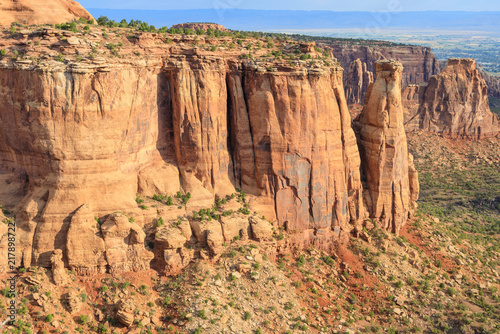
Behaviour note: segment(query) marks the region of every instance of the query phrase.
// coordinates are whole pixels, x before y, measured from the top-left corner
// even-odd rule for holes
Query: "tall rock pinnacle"
[[[417,178],[415,172],[409,173],[410,165],[403,119],[404,115],[401,99],[401,83],[403,67],[401,63],[393,60],[383,60],[376,63],[377,80],[369,88],[366,103],[362,113],[357,120],[358,135],[363,171],[365,175],[369,195],[368,201],[372,218],[380,220],[384,225],[385,229],[397,233],[406,222],[412,205],[412,190],[419,191],[409,185],[415,183],[409,178]]]

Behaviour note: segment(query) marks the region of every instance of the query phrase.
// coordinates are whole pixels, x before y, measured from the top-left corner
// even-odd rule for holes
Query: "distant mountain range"
[[[500,12],[449,12],[439,11],[405,12],[362,12],[304,11],[278,10],[255,10],[221,9],[179,10],[125,10],[88,8],[89,12],[97,18],[102,15],[114,20],[128,19],[141,20],[158,27],[187,22],[212,22],[221,24],[228,28],[235,30],[264,31],[318,29],[363,29],[367,31],[378,29],[402,29],[478,31],[500,33]]]

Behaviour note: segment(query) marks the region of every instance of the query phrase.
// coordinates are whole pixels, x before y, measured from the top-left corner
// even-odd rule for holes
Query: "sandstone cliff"
[[[44,30],[21,36],[22,40],[9,48],[32,58],[45,54],[38,60],[4,58],[0,63],[0,161],[0,202],[14,209],[18,228],[18,265],[49,266],[53,250],[61,249],[65,265],[82,274],[108,271],[140,270],[151,265],[169,272],[186,265],[193,256],[207,256],[202,248],[195,252],[186,246],[208,247],[210,256],[217,256],[227,239],[236,236],[267,240],[271,231],[266,220],[257,217],[264,216],[293,235],[290,244],[314,244],[326,250],[358,228],[367,217],[384,220],[388,230],[396,231],[406,220],[411,203],[407,164],[379,176],[384,185],[392,182],[401,188],[399,198],[393,191],[394,199],[390,215],[381,216],[375,193],[363,191],[361,159],[344,92],[342,69],[327,62],[269,59],[264,49],[258,60],[246,60],[247,46],[217,53],[195,46],[200,43],[217,44],[217,39],[194,40],[190,36],[143,34],[128,37],[118,33],[104,45],[99,34],[66,34],[64,41],[56,31]],[[239,198],[251,216],[239,213],[230,220],[195,218],[191,212],[206,208],[236,192],[236,188],[250,196]],[[174,207],[161,204],[137,205],[146,197],[174,195],[179,191],[182,196]],[[386,135],[393,136],[402,156],[388,154],[388,165],[405,161],[404,138],[398,131]],[[377,112],[383,93],[372,93],[371,113]],[[110,56],[78,58],[90,50]],[[293,53],[303,45],[293,44],[279,50]],[[396,119],[403,118],[397,107],[389,110]],[[55,49],[65,53],[66,60],[52,54]],[[378,148],[362,147],[366,156]],[[123,53],[113,52],[119,43]]]
[[[488,87],[488,96],[492,96],[498,98],[500,98],[500,77],[498,76],[490,75],[486,72],[484,70],[480,70],[480,74],[484,79]]]
[[[29,0],[4,0],[0,2],[0,25],[7,26],[14,22],[30,25],[37,24],[45,24],[47,23],[54,24],[70,22],[82,18],[89,20],[93,19],[91,15],[77,2],[72,0],[45,0],[41,1]]]
[[[373,72],[367,70],[367,64],[362,62],[359,58],[350,63],[345,82],[346,97],[349,104],[364,103],[368,90],[369,85],[374,82],[374,76]]]
[[[403,118],[403,108],[401,100],[401,78],[403,70],[401,63],[392,61],[377,61],[376,66],[377,80],[369,88],[365,106],[362,112],[355,121],[358,131],[363,169],[366,179],[366,184],[369,190],[368,198],[371,217],[382,222],[385,229],[398,233],[401,227],[406,223],[413,205],[412,198],[418,198],[418,188],[414,187],[415,169],[411,164],[412,160],[409,156]]]
[[[487,92],[488,88],[484,80],[479,72],[473,59],[450,59],[447,66],[439,75],[431,77],[428,85],[416,86],[410,86],[405,90],[403,99],[406,110],[405,122],[407,130],[422,129],[454,138],[480,139],[486,137],[494,136],[500,133],[500,122],[497,116],[490,111]]]
[[[403,64],[402,85],[405,87],[410,84],[419,84],[428,82],[431,76],[439,73],[439,65],[437,60],[430,48],[415,46],[367,46],[340,44],[326,46],[332,49],[333,54],[339,61],[344,69],[349,69],[349,75],[346,76],[344,82],[349,105],[354,104],[364,104],[367,92],[368,84],[373,81],[371,78],[376,76],[375,62],[384,59],[394,59],[399,61]],[[363,78],[363,80],[353,80],[353,78]],[[360,92],[353,94],[351,92]]]

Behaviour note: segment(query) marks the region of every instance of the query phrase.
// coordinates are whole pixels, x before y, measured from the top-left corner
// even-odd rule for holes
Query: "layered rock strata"
[[[374,76],[373,72],[367,70],[367,64],[363,62],[359,59],[357,59],[350,63],[345,82],[346,98],[349,104],[364,103],[368,89],[369,85],[374,82]]]
[[[344,91],[342,69],[336,65],[278,61],[266,64],[242,60],[233,54],[218,56],[187,48],[155,43],[162,37],[152,34],[136,35],[131,51],[140,44],[153,56],[146,58],[116,60],[96,59],[78,62],[30,61],[2,62],[0,68],[0,165],[1,171],[0,201],[14,208],[18,230],[17,255],[21,266],[50,266],[50,257],[54,249],[62,250],[64,264],[81,274],[141,270],[152,266],[167,271],[184,266],[195,256],[187,247],[193,237],[214,256],[220,253],[222,244],[235,235],[262,240],[270,240],[268,223],[253,216],[244,220],[202,222],[189,218],[187,212],[213,206],[215,198],[224,198],[239,189],[251,195],[250,210],[258,212],[293,234],[292,243],[331,249],[335,241],[348,237],[353,229],[369,216],[380,218],[371,206],[361,180],[362,165],[356,137],[352,127]],[[136,195],[190,193],[189,204],[170,212],[172,218],[183,217],[179,222],[181,231],[150,229],[163,209],[147,210],[136,204]],[[398,227],[405,222],[410,198],[403,191],[402,205],[393,207]],[[403,183],[409,172],[395,173],[382,176]],[[73,47],[65,45],[64,51],[70,53]]]
[[[376,45],[370,46],[339,44],[326,44],[332,50],[333,54],[339,61],[344,69],[349,70],[349,75],[346,76],[344,82],[348,104],[364,104],[367,92],[369,82],[375,80],[376,72],[375,65],[376,61],[386,59],[392,59],[400,61],[404,68],[402,76],[402,88],[412,84],[420,84],[428,82],[431,76],[438,74],[440,70],[438,60],[432,52],[430,48],[417,46],[392,46]],[[353,78],[363,78],[363,80],[353,80]]]
[[[360,145],[360,150],[364,172],[369,193],[370,217],[379,220],[383,223],[385,229],[397,233],[406,222],[412,209],[413,199],[418,197],[418,190],[415,186],[415,168],[409,163],[413,162],[408,153],[406,134],[404,129],[403,110],[401,99],[401,78],[403,70],[401,63],[392,60],[388,61],[378,61],[376,65],[377,79],[369,88],[365,107],[356,120]]]
[[[227,29],[223,26],[219,24],[211,23],[183,23],[181,24],[177,24],[172,26],[171,28],[174,29],[190,29],[194,31],[198,30],[202,30],[207,31],[210,29],[216,31],[214,30],[221,31],[227,31]]]
[[[405,123],[407,130],[423,129],[427,131],[438,133],[451,138],[479,139],[498,135],[500,131],[500,121],[497,115],[493,114],[490,110],[486,83],[479,72],[473,59],[450,59],[447,66],[439,75],[431,77],[428,85],[408,87],[403,93],[406,112]]]

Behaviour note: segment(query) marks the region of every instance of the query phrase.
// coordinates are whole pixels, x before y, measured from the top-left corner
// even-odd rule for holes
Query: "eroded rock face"
[[[95,218],[90,205],[82,205],[75,213],[71,219],[68,231],[66,245],[69,268],[81,275],[89,275],[97,273],[105,273],[107,261],[105,255],[106,247],[98,223]]]
[[[447,66],[439,75],[431,77],[427,86],[415,87],[408,87],[404,93],[404,103],[407,110],[406,124],[408,131],[418,128],[437,133],[453,138],[479,139],[494,136],[500,133],[500,119],[490,111],[486,84],[478,70],[473,59],[450,59]]]
[[[70,313],[76,313],[80,311],[82,305],[82,301],[81,296],[74,291],[70,291],[65,297],[65,302]]]
[[[183,220],[179,226],[169,223],[163,225],[156,228],[154,246],[153,250],[155,257],[153,263],[153,267],[160,271],[174,273],[187,266],[194,257],[194,251],[184,247],[190,241],[192,232],[189,222]]]
[[[60,286],[64,285],[67,283],[68,279],[65,269],[63,259],[62,261],[63,255],[63,254],[62,250],[58,249],[56,249],[53,253],[51,257],[52,269],[53,280],[55,285]]]
[[[129,301],[121,301],[117,309],[116,313],[116,317],[119,322],[126,327],[130,327],[134,322],[135,318],[134,312],[135,308],[133,302]]]
[[[228,243],[238,237],[243,238],[251,236],[251,230],[249,221],[248,217],[238,217],[221,217],[221,224],[223,232],[224,240]]]
[[[106,259],[110,268],[110,272],[137,271],[148,269],[150,266],[149,262],[153,259],[153,253],[145,249],[145,233],[138,225],[132,222],[125,216],[118,213],[114,213],[109,216],[106,221],[102,224],[101,229],[106,249]]]
[[[425,93],[427,88],[427,84],[423,85],[409,85],[402,93],[402,101],[404,108],[405,114],[404,118],[405,128],[408,131],[413,131],[419,129],[421,125],[421,121],[420,108],[423,103],[425,99]]]
[[[15,21],[28,25],[49,23],[53,24],[70,22],[82,18],[89,20],[94,19],[78,2],[70,0],[46,0],[42,1],[30,0],[3,0],[0,4],[0,25],[8,26]]]
[[[172,26],[171,28],[176,29],[190,29],[194,31],[198,30],[198,29],[206,31],[209,29],[221,31],[227,31],[227,29],[223,26],[219,24],[211,23],[183,23],[181,24],[177,24]]]
[[[400,61],[404,68],[402,75],[402,81],[403,87],[412,84],[422,84],[428,82],[431,76],[438,74],[440,70],[438,60],[432,52],[430,48],[417,46],[368,46],[346,45],[337,44],[339,45],[326,45],[332,49],[333,54],[339,61],[344,69],[348,70],[354,74],[356,78],[360,78],[361,74],[366,75],[375,75],[376,71],[375,66],[375,61],[386,59],[394,59]],[[367,84],[360,85],[359,80],[354,80],[348,74],[344,80],[348,104],[364,104],[368,86]]]
[[[15,191],[21,199],[16,208],[20,245],[18,249],[25,265],[50,266],[50,253],[56,248],[63,251],[65,263],[80,273],[102,272],[106,268],[114,272],[147,268],[154,254],[144,247],[145,236],[142,227],[153,219],[139,209],[135,200],[138,191],[150,196],[155,193],[172,194],[181,189],[192,194],[188,207],[206,208],[213,205],[216,196],[223,197],[232,193],[238,188],[252,196],[251,208],[290,231],[296,231],[296,242],[328,249],[340,237],[347,237],[356,224],[368,217],[371,208],[365,205],[361,175],[361,160],[344,93],[342,69],[336,66],[315,66],[277,69],[270,71],[251,62],[216,57],[187,54],[165,59],[152,57],[148,62],[106,64],[105,60],[67,65],[60,63],[27,67],[6,66],[0,69],[0,103],[5,107],[0,110],[0,167],[14,182],[0,189],[0,202]],[[194,255],[180,244],[191,240],[191,232],[201,245],[211,245],[212,251],[237,232],[224,229],[219,222],[211,224],[186,223],[184,231],[175,238],[159,234],[154,257],[163,267],[178,268],[188,264]],[[246,223],[235,228],[242,238],[254,226]],[[269,232],[265,229],[252,231],[256,239],[267,239]],[[112,212],[133,213],[137,223],[130,223],[126,216]],[[93,217],[108,217],[99,228]]]
[[[484,70],[480,70],[480,74],[484,79],[487,84],[488,88],[488,96],[492,96],[498,98],[500,98],[500,77],[492,75],[490,75],[486,72]]]
[[[285,226],[287,230],[301,232],[308,230],[348,230],[351,222],[364,218],[364,209],[359,198],[361,187],[359,168],[359,156],[342,87],[342,72],[337,69],[333,71],[319,71],[316,75],[288,74],[275,75],[271,74],[261,75],[254,72],[245,72],[243,77],[232,76],[229,87],[233,99],[232,110],[233,123],[236,128],[233,142],[235,181],[238,187],[248,193],[274,199],[276,217],[280,226]]]
[[[272,225],[267,221],[258,218],[252,217],[250,220],[252,232],[252,238],[257,241],[261,242],[266,241],[272,238]]]
[[[345,91],[346,89],[346,98],[349,104],[354,104],[356,103],[363,104],[365,100],[369,85],[373,83],[374,79],[373,72],[367,70],[367,65],[358,58],[349,65],[349,69],[345,80],[346,84]]]
[[[404,68],[401,63],[394,61],[378,61],[376,65],[377,79],[374,84],[370,86],[365,106],[362,112],[356,121],[358,129],[363,170],[366,177],[366,184],[369,190],[367,195],[370,208],[370,214],[372,218],[382,221],[386,230],[397,233],[406,222],[413,205],[412,194],[410,186],[410,170],[406,136],[403,119],[404,115],[401,99],[401,76]],[[415,181],[415,169],[411,168],[412,185]]]

